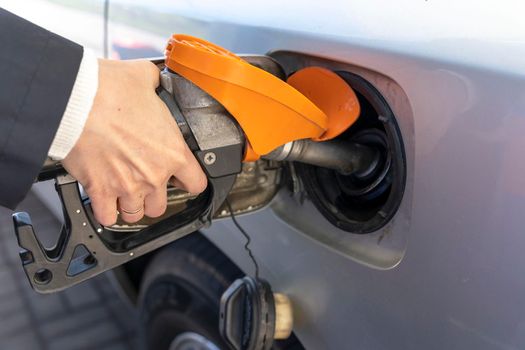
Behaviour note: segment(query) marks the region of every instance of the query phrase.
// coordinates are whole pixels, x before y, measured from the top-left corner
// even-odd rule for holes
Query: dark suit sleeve
[[[35,25],[0,8],[0,205],[13,209],[26,195],[43,164],[66,107],[79,67],[83,53],[82,47]]]

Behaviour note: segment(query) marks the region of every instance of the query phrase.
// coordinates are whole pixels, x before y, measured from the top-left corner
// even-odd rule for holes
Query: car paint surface
[[[399,85],[408,97],[414,118],[396,113],[403,135],[407,154],[408,182],[401,209],[393,220],[385,240],[394,240],[396,235],[406,234],[408,238],[402,260],[388,269],[373,268],[341,254],[311,238],[308,229],[334,230],[307,200],[303,206],[283,191],[268,209],[239,219],[252,238],[251,246],[263,270],[262,276],[271,282],[274,289],[288,293],[294,302],[296,315],[295,332],[307,349],[516,349],[525,347],[525,284],[522,274],[525,258],[522,253],[525,242],[521,221],[525,200],[525,161],[521,155],[525,145],[522,135],[525,131],[525,64],[523,60],[525,29],[517,15],[522,5],[516,2],[492,6],[488,3],[470,2],[374,2],[361,3],[344,1],[302,2],[164,1],[148,8],[171,14],[181,26],[165,29],[167,34],[181,32],[202,36],[235,52],[260,53],[282,50],[298,52],[346,63],[383,74]],[[206,235],[247,272],[253,268],[243,248],[244,240],[230,221],[216,222]],[[390,93],[387,86],[377,87],[392,105],[397,97]],[[136,2],[125,2],[130,6],[137,6]]]

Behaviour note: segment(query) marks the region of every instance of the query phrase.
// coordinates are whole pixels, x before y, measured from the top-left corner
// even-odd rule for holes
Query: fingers
[[[117,198],[110,196],[106,196],[95,193],[91,194],[87,191],[89,196],[91,200],[91,205],[94,215],[96,219],[100,224],[104,226],[108,226],[112,225],[116,222],[117,218]]]
[[[140,195],[130,196],[126,196],[118,198],[114,197],[105,197],[94,195],[90,195],[92,207],[95,217],[100,224],[104,226],[110,226],[116,223],[117,217],[117,213],[120,213],[120,217],[126,222],[130,223],[134,223],[138,221],[145,215],[152,217],[158,217],[165,213],[167,205],[167,192],[165,187],[156,189],[156,190],[144,198]]]
[[[200,193],[206,189],[207,183],[207,178],[198,162],[193,155],[190,150],[186,146],[185,153],[185,157],[186,161],[184,165],[178,169],[174,175],[176,179],[174,184],[179,185],[188,192],[194,194]]]
[[[129,223],[133,223],[139,221],[144,215],[144,199],[143,195],[140,194],[136,195],[128,195],[118,198],[118,206],[120,215],[123,220]]]
[[[146,216],[151,217],[158,217],[162,215],[166,211],[167,203],[167,194],[166,185],[162,188],[158,188],[153,192],[146,196],[144,203],[144,211]]]
[[[138,194],[131,194],[122,196],[117,199],[115,196],[103,196],[96,193],[92,194],[88,193],[91,199],[93,211],[96,219],[102,226],[111,226],[117,221],[117,208],[123,221],[130,223],[134,223],[140,220],[145,215],[149,217],[159,217],[165,213],[167,206],[167,191],[165,185],[156,188],[150,193],[145,196]],[[170,181],[172,184],[189,192],[196,194],[201,192],[206,188],[207,180],[198,162],[192,156],[187,163],[181,170],[177,172],[177,178],[172,177]]]
[[[105,226],[112,226],[116,221],[118,211],[122,220],[129,223],[134,223],[142,219],[144,215],[151,217],[159,217],[166,211],[167,205],[167,196],[166,181],[159,185],[158,181],[154,188],[149,185],[142,185],[135,183],[130,183],[126,186],[122,186],[125,190],[115,196],[95,192],[91,193],[87,191],[92,201],[92,205],[95,217],[99,223]],[[170,181],[174,185],[187,191],[193,194],[197,194],[206,189],[207,183],[207,179],[200,165],[188,148],[184,150],[184,161],[182,165],[178,167]]]

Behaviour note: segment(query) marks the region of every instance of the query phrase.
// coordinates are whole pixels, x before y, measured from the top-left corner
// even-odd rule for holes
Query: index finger
[[[207,178],[204,172],[199,163],[195,158],[191,152],[188,147],[185,147],[185,164],[177,169],[177,171],[173,174],[178,181],[187,192],[194,194],[200,193],[206,189],[207,185]]]

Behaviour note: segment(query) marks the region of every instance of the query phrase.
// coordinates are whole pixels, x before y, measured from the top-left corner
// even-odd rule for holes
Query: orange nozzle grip
[[[327,139],[344,130],[355,121],[359,112],[357,100],[350,87],[336,74],[323,69],[291,76],[289,84],[263,70],[251,65],[232,53],[218,46],[203,40],[185,35],[173,35],[166,48],[166,66],[195,84],[212,96],[228,110],[241,126],[249,142],[245,157],[247,161],[255,160],[282,145],[293,140],[309,138],[320,140]],[[339,103],[339,122],[331,121],[323,109],[334,104],[329,102],[323,103],[331,93],[319,93],[319,89],[314,88],[315,83],[310,78],[318,79],[319,76],[329,77],[323,88],[333,84],[337,85],[340,91],[342,86],[345,93],[336,93],[338,99],[347,98],[353,94],[355,103],[346,104],[354,109],[351,116],[340,117],[346,110],[340,107],[345,103]],[[303,93],[297,90],[304,89]],[[295,84],[297,89],[291,86]],[[335,125],[334,130],[330,127]]]

